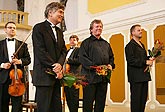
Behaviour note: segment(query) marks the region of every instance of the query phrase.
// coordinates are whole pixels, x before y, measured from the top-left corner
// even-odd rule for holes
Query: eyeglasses
[[[16,27],[6,27],[9,29],[14,29],[15,31]]]

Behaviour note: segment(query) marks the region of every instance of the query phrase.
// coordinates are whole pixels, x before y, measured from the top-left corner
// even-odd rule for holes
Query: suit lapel
[[[77,49],[76,47],[72,52],[69,58],[73,59],[74,56]]]
[[[17,51],[19,44],[18,46],[18,42],[15,38],[15,52]]]
[[[7,47],[6,38],[3,42],[4,46],[3,45],[4,53],[5,56],[3,57],[7,57],[9,62],[9,59]]]
[[[56,41],[55,38],[54,34],[49,22],[46,20],[45,22],[46,28],[49,33],[50,34],[52,39],[55,41]]]
[[[60,49],[61,44],[60,46],[61,42],[61,39],[60,30],[57,26],[56,28],[56,32],[57,40],[57,45]]]
[[[20,45],[19,44],[18,40],[15,39],[15,54]],[[16,55],[18,59],[19,52],[19,50]]]
[[[57,42],[61,39],[59,39],[60,36],[58,32],[59,32],[58,26],[57,28],[56,26],[56,30]]]
[[[132,44],[133,42],[136,46],[140,47],[140,48],[145,50],[144,45],[140,42],[142,44],[143,48],[133,39],[132,40]]]

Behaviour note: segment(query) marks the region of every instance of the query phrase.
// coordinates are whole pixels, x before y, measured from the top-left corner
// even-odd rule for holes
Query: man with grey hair
[[[52,2],[46,6],[45,15],[46,20],[43,22],[36,24],[33,29],[32,38],[34,50],[34,61],[33,72],[32,81],[34,85],[35,87],[36,85],[36,96],[37,108],[37,112],[62,112],[61,93],[61,88],[60,79],[63,77],[62,72],[62,67],[65,60],[66,54],[66,49],[65,42],[63,38],[63,33],[62,31],[59,27],[55,26],[61,22],[64,16],[64,6],[61,4],[57,2]],[[46,72],[47,69],[51,69],[56,75],[56,77],[47,73]]]

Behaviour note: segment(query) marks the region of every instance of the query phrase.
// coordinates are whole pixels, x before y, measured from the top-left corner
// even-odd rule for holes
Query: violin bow
[[[27,36],[19,47],[16,51],[14,54],[13,52],[14,58],[18,52],[25,42],[29,37],[31,35],[32,31],[32,29]]]

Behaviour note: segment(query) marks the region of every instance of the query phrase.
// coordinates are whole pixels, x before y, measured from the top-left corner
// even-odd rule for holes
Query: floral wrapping
[[[88,83],[87,84],[86,79],[84,75],[77,75],[70,73],[66,72],[68,73],[63,73],[63,77],[64,78],[60,79],[61,84],[65,86],[71,87],[75,85],[76,83],[76,85],[79,84],[77,85],[81,84],[82,86],[86,86]],[[47,68],[47,70],[45,72],[51,75],[57,76],[56,75],[51,69]]]
[[[91,66],[91,68],[95,69],[97,74],[100,75],[105,76],[109,83],[110,83],[111,74],[111,70],[107,68],[109,67],[106,65],[100,65],[98,66]]]

